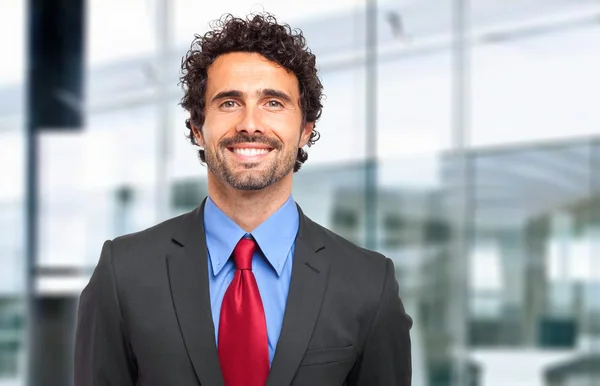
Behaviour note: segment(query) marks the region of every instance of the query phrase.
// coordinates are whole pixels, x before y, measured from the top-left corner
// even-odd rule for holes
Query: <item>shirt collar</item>
[[[204,223],[209,257],[214,276],[218,274],[228,260],[239,240],[245,236],[252,236],[271,265],[280,277],[289,252],[294,243],[299,227],[299,214],[291,194],[287,201],[271,216],[248,234],[218,208],[211,199],[207,198],[204,210]]]

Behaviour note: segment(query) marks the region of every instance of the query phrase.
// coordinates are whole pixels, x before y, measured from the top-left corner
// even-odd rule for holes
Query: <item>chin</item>
[[[272,185],[271,181],[254,179],[229,179],[226,183],[232,187],[238,190],[245,191],[257,191],[262,190],[266,188],[271,185]]]
[[[238,190],[243,191],[259,191],[263,190],[269,186],[247,185],[240,185],[236,186],[231,186]]]

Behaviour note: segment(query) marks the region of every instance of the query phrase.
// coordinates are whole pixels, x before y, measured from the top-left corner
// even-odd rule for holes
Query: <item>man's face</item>
[[[208,78],[205,99],[205,121],[201,132],[195,131],[196,138],[205,151],[207,167],[218,179],[237,189],[244,190],[260,190],[277,182],[292,173],[299,147],[304,146],[309,139],[313,124],[309,123],[302,127],[302,115],[299,103],[299,87],[297,77],[278,65],[255,53],[230,53],[218,57],[208,69]]]

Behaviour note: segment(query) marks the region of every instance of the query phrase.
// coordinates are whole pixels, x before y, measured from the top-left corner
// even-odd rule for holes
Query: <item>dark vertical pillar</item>
[[[83,124],[83,83],[85,43],[85,13],[84,0],[29,0],[28,5],[28,111],[28,126],[34,131],[63,131],[79,130]]]
[[[28,0],[28,11],[27,84],[26,165],[26,219],[25,248],[27,265],[28,331],[29,342],[27,378],[29,385],[72,385],[72,368],[74,321],[74,312],[77,300],[77,293],[70,296],[42,296],[36,292],[37,271],[38,209],[38,134],[42,132],[58,132],[80,130],[84,119],[83,89],[85,26],[85,0]]]

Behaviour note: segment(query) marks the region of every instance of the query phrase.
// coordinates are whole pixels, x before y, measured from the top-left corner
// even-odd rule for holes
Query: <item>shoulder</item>
[[[186,223],[192,219],[194,212],[189,212],[178,216],[174,217],[155,225],[137,232],[123,235],[111,240],[113,261],[115,265],[126,266],[130,264],[137,264],[142,260],[146,261],[163,257],[168,253],[168,249],[172,243],[172,237],[180,232],[180,230],[186,226]]]
[[[344,260],[350,259],[359,263],[363,263],[373,265],[378,265],[385,264],[386,257],[382,254],[376,251],[364,248],[359,246],[331,230],[313,221],[304,215],[304,221],[306,221],[306,225],[317,238],[321,241],[325,248],[330,249],[343,255]]]
[[[368,287],[375,287],[376,292],[383,285],[386,276],[390,270],[394,270],[392,261],[384,255],[376,251],[364,248],[357,245],[329,229],[305,217],[306,226],[310,228],[312,233],[320,242],[324,248],[322,252],[325,255],[333,269],[332,272],[337,272],[349,279],[355,280],[355,282],[363,284]]]
[[[384,307],[404,311],[399,304],[399,288],[394,264],[392,260],[381,253],[358,246],[340,235],[310,220],[305,218],[305,225],[309,228],[313,240],[320,240],[314,245],[321,244],[323,248],[317,252],[317,256],[328,261],[329,265],[328,280],[328,296],[325,301],[328,309],[350,318],[357,317],[363,332],[368,331],[377,313]],[[345,313],[350,309],[350,314]]]

